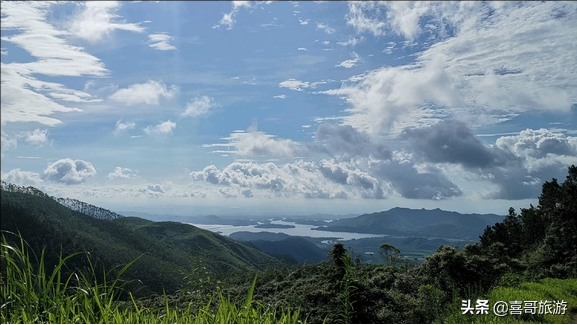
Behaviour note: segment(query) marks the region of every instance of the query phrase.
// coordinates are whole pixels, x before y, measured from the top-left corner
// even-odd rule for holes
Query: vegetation
[[[1,189],[1,229],[15,233],[20,233],[36,255],[45,250],[45,259],[50,271],[51,265],[57,265],[60,253],[66,256],[80,252],[89,252],[97,270],[104,268],[110,270],[119,265],[124,265],[141,256],[126,272],[126,277],[140,280],[131,284],[130,290],[137,298],[165,292],[172,294],[184,288],[189,280],[185,279],[194,270],[203,268],[214,278],[226,279],[240,273],[251,273],[283,264],[279,260],[250,246],[190,225],[174,222],[156,222],[134,217],[119,218],[112,220],[103,220],[69,209],[41,192],[32,192],[23,188],[13,192]],[[86,261],[75,255],[67,264],[70,270],[87,268]],[[7,237],[10,244],[17,244],[17,238]]]
[[[59,258],[59,262],[50,274],[46,271],[45,250],[41,254],[39,260],[36,260],[20,235],[20,246],[13,246],[8,243],[3,232],[1,248],[2,270],[0,277],[0,296],[3,303],[0,307],[0,319],[2,323],[127,323],[183,323],[258,324],[286,323],[293,324],[299,322],[299,310],[270,308],[253,300],[253,294],[256,278],[249,289],[243,302],[239,304],[224,296],[221,292],[217,292],[200,303],[191,303],[184,309],[169,307],[167,295],[162,295],[166,305],[156,308],[145,307],[129,293],[130,300],[125,304],[118,301],[121,291],[125,290],[125,283],[120,278],[135,261],[124,266],[111,281],[108,277],[109,273],[105,272],[102,281],[97,280],[97,272],[88,253],[84,256],[90,268],[87,272],[77,271],[67,276],[62,275],[66,264],[75,254]]]
[[[373,250],[381,250],[386,261],[381,264],[365,264],[341,243],[334,244],[325,261],[291,267],[278,263],[275,269],[255,262],[247,271],[216,275],[219,270],[210,257],[230,254],[227,265],[234,266],[232,256],[244,261],[255,261],[256,252],[242,249],[238,242],[228,242],[219,237],[207,237],[191,228],[183,228],[176,223],[154,223],[140,218],[121,218],[110,221],[84,217],[68,210],[58,210],[61,224],[52,219],[48,201],[29,201],[27,206],[15,204],[30,197],[2,192],[2,229],[5,229],[4,212],[13,213],[12,222],[17,218],[33,230],[21,235],[30,245],[19,239],[18,244],[6,237],[2,246],[2,322],[188,322],[254,322],[371,323],[565,323],[574,321],[577,313],[577,167],[570,166],[566,180],[560,184],[555,179],[544,183],[538,206],[523,209],[517,214],[512,208],[505,219],[487,227],[476,243],[468,244],[461,248],[443,245],[421,263],[407,263],[402,251],[390,243],[379,243]],[[550,300],[565,301],[567,308],[563,315],[527,314],[498,317],[491,311],[486,315],[463,315],[462,300],[488,299],[491,304],[497,301]],[[170,267],[181,269],[173,276],[180,281],[174,294],[141,295],[139,299],[134,293],[136,280],[146,279],[147,270],[167,270],[154,275],[165,281]],[[114,264],[96,263],[93,258],[112,248],[98,238],[122,238],[117,244],[130,253],[128,262]],[[68,247],[64,243],[76,243],[53,227],[75,227],[82,243],[94,241],[103,247],[90,246],[96,253],[55,254]],[[151,259],[157,251],[183,257],[182,261]],[[40,257],[37,262],[26,256],[25,247]],[[37,239],[43,232],[38,229],[49,229],[50,238]],[[126,247],[139,247],[151,243],[157,246],[139,250]],[[92,237],[85,234],[80,225],[92,230]],[[84,252],[81,246],[70,245],[78,252]],[[214,247],[230,247],[225,253]],[[154,265],[155,261],[166,264],[164,268]],[[159,288],[151,286],[149,290],[158,293]],[[108,226],[96,226],[100,221]],[[160,291],[167,283],[161,282]],[[102,272],[102,266],[111,266]]]

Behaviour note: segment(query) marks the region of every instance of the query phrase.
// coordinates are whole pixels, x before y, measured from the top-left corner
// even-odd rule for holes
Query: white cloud
[[[126,130],[130,130],[135,128],[135,123],[133,122],[121,122],[123,121],[119,119],[116,123],[116,126],[114,132],[115,133],[117,134],[122,132]]]
[[[203,145],[203,147],[218,147],[235,148],[231,150],[215,150],[214,153],[230,154],[234,154],[240,157],[251,158],[268,158],[272,157],[279,158],[291,158],[299,155],[303,155],[307,153],[307,149],[295,141],[288,139],[277,139],[273,136],[260,131],[258,131],[256,123],[250,126],[247,131],[238,131],[233,133],[228,137],[222,138],[228,143],[220,144],[211,144]]]
[[[57,29],[46,21],[49,9],[58,4],[50,2],[1,2],[1,8],[2,12],[1,23],[3,34],[8,31],[13,32],[10,36],[2,36],[2,41],[11,43],[23,49],[36,59],[23,62],[1,63],[1,95],[2,105],[1,116],[2,124],[13,122],[35,122],[50,126],[58,125],[62,121],[48,116],[58,112],[68,112],[79,111],[78,108],[65,106],[57,101],[80,102],[96,101],[88,94],[81,91],[70,89],[63,85],[38,79],[36,77],[42,75],[51,77],[60,76],[76,77],[83,76],[105,76],[108,71],[99,59],[87,53],[80,47],[69,45],[65,39],[68,33]]]
[[[446,74],[443,63],[434,62],[423,68],[405,67],[389,67],[372,71],[362,76],[355,76],[355,81],[344,85],[340,89],[326,91],[326,93],[345,97],[352,107],[346,110],[351,115],[343,116],[343,122],[373,136],[378,136],[392,131],[396,133],[409,126],[415,126],[415,122],[421,123],[428,121],[430,112],[424,108],[426,102],[433,101],[444,106],[449,106],[455,101],[453,89],[453,80]]]
[[[165,51],[170,50],[174,50],[177,48],[169,43],[173,38],[165,33],[158,33],[156,34],[151,34],[147,37],[149,37],[149,47],[151,47],[155,49]]]
[[[292,78],[285,81],[280,82],[279,85],[281,87],[288,88],[292,90],[299,91],[303,91],[304,88],[308,88],[310,86],[309,82],[306,82],[300,81]]]
[[[548,157],[551,155],[569,156],[577,158],[577,137],[564,136],[564,134],[544,129],[532,130],[534,129],[527,129],[522,131],[518,135],[508,136],[502,136],[497,139],[496,144],[499,148],[505,149],[520,157],[527,159],[538,159]]]
[[[310,19],[303,20],[299,19],[300,26],[301,25],[308,25],[308,24],[310,20]]]
[[[172,122],[171,120],[167,120],[167,121],[159,123],[158,125],[152,126],[148,126],[144,128],[144,132],[149,135],[157,134],[162,135],[167,135],[172,134],[173,131],[176,127],[176,123]]]
[[[349,11],[346,17],[347,19],[347,24],[350,25],[359,32],[369,32],[376,36],[380,36],[384,34],[386,26],[386,23],[379,18],[381,9],[379,6],[380,2],[374,1],[350,1],[348,3]],[[378,17],[368,17],[366,16],[371,13]]]
[[[48,130],[46,129],[42,130],[38,129],[34,129],[36,130],[30,132],[26,132],[25,136],[25,140],[29,143],[35,145],[42,145],[48,141]]]
[[[317,162],[307,162],[301,160],[283,165],[277,165],[271,162],[260,164],[249,162],[236,162],[226,166],[223,170],[219,170],[214,166],[209,166],[198,172],[193,172],[189,175],[196,181],[201,180],[214,185],[220,186],[222,195],[228,197],[250,197],[257,196],[261,197],[312,198],[332,199],[339,198],[374,198],[379,199],[385,197],[383,186],[373,177],[344,163],[337,163],[333,161],[325,160]]]
[[[138,172],[128,168],[116,167],[115,167],[114,171],[111,172],[107,175],[108,179],[130,179],[134,178],[137,176]]]
[[[287,98],[287,96],[283,94],[284,95],[276,95],[272,97],[274,98],[283,99]]]
[[[353,53],[355,57],[354,59],[351,59],[343,61],[337,65],[336,66],[336,67],[351,68],[355,67],[359,61],[360,59],[360,58],[357,53]]]
[[[225,13],[217,25],[213,26],[213,28],[218,28],[225,25],[227,26],[227,29],[232,29],[236,22],[235,17],[241,8],[245,7],[250,9],[251,5],[250,1],[232,1],[232,11],[228,13]]]
[[[46,168],[43,173],[43,179],[55,182],[70,185],[83,183],[88,178],[96,175],[96,170],[91,163],[83,160],[75,160],[68,158],[61,159],[53,163]]]
[[[119,16],[115,13],[120,5],[120,3],[115,1],[90,1],[76,4],[81,7],[81,11],[73,18],[70,24],[69,31],[75,36],[93,43],[98,42],[110,36],[114,31],[119,30],[140,33],[145,29],[138,24],[132,23],[128,23],[121,21]]]
[[[338,199],[382,199],[397,195],[405,198],[439,200],[462,195],[462,191],[444,175],[440,170],[430,167],[426,170],[418,171],[412,164],[395,159],[385,161],[368,158],[361,158],[342,161],[334,159],[325,159],[313,162],[300,160],[290,163],[279,165],[273,163],[235,162],[220,170],[214,166],[209,166],[200,171],[191,172],[190,176],[197,181],[204,181],[219,187],[227,197],[242,197],[247,189],[251,197],[270,197]]]
[[[208,114],[211,108],[213,108],[215,105],[213,98],[206,96],[200,96],[202,97],[197,97],[187,103],[185,112],[182,114],[185,116],[191,116],[195,117]]]
[[[345,46],[349,46],[353,47],[360,43],[364,41],[366,39],[362,36],[358,38],[351,38],[345,41],[343,41],[337,42],[338,45]]]
[[[490,19],[483,18],[490,10],[486,8],[489,4],[476,2],[470,4],[437,2],[428,12],[440,22],[446,21],[446,29],[453,28],[456,34],[450,37],[441,35],[441,40],[418,54],[415,64],[392,67],[384,67],[353,78],[339,89],[332,90],[325,93],[344,97],[351,105],[342,121],[372,135],[396,133],[407,127],[413,127],[442,118],[454,118],[473,123],[493,123],[509,119],[512,115],[534,111],[568,111],[577,96],[577,89],[574,85],[574,77],[577,73],[577,58],[572,47],[577,21],[574,17],[577,7],[574,3],[534,2],[508,6],[494,11]],[[372,12],[377,19],[387,17],[381,9],[392,4],[372,4],[349,3],[350,10],[373,8],[381,8]],[[400,4],[420,13],[422,9],[419,5]],[[403,33],[412,35],[411,27],[403,26]],[[555,48],[555,55],[551,55],[551,48]]]
[[[165,192],[163,188],[160,184],[148,184],[146,188],[149,191],[161,193],[163,193]]]
[[[330,27],[326,24],[322,23],[317,23],[317,29],[321,29],[322,30],[326,33],[329,34],[333,34],[335,31],[335,29]]]
[[[17,139],[16,137],[12,137],[3,131],[1,131],[1,156],[4,157],[5,150],[6,151],[17,147]]]
[[[161,97],[168,99],[172,99],[178,91],[178,87],[174,86],[168,87],[160,81],[149,80],[145,83],[141,84],[134,84],[126,88],[117,91],[108,98],[129,105],[143,104],[152,105],[158,105]]]
[[[296,50],[301,51],[309,51],[309,50],[303,47],[300,47]]]
[[[23,186],[37,186],[43,184],[43,181],[40,174],[22,170],[18,168],[12,170],[7,173],[2,173],[2,180],[6,182],[15,184]]]

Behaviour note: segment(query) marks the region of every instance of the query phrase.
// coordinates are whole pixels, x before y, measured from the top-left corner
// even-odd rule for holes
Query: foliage
[[[157,308],[149,308],[142,305],[129,293],[130,301],[122,303],[118,301],[120,291],[124,290],[124,284],[120,278],[135,261],[122,267],[117,277],[109,281],[106,276],[110,273],[105,271],[104,281],[99,282],[96,276],[97,272],[88,254],[84,256],[91,267],[89,272],[76,271],[68,277],[64,277],[62,271],[68,261],[77,254],[59,257],[60,261],[52,273],[47,273],[45,263],[45,251],[42,251],[38,261],[34,261],[34,255],[30,255],[30,249],[20,235],[20,246],[9,245],[3,232],[0,256],[2,260],[3,269],[0,275],[0,295],[2,303],[0,307],[0,322],[5,323],[123,323],[131,324],[140,323],[200,323],[237,324],[241,323],[256,324],[288,323],[293,324],[299,322],[300,315],[298,310],[270,308],[252,299],[256,281],[255,277],[242,304],[237,304],[220,292],[214,294],[199,308],[192,308],[192,304],[183,309],[169,307],[167,295],[163,295],[165,305]],[[215,309],[213,302],[214,297],[218,297],[218,304]]]
[[[401,253],[399,249],[393,245],[388,243],[384,243],[380,245],[379,250],[380,254],[383,256],[384,260],[387,265],[393,265],[400,259],[400,255]]]
[[[174,293],[186,286],[185,278],[193,269],[205,267],[212,277],[223,279],[235,274],[273,267],[280,264],[276,259],[252,247],[217,234],[185,224],[174,222],[154,222],[134,217],[119,218],[114,220],[102,220],[71,210],[38,191],[12,192],[1,189],[1,229],[22,234],[35,254],[39,255],[42,250],[46,251],[45,258],[48,271],[59,262],[58,252],[69,255],[79,251],[88,251],[97,269],[105,268],[111,270],[114,266],[126,264],[143,254],[126,273],[127,277],[140,280],[130,284],[130,290],[136,297],[144,297],[155,293],[160,294],[164,292]],[[84,259],[76,255],[67,262],[69,269],[80,269],[89,267]],[[16,244],[11,237],[6,239],[12,244]],[[67,275],[68,269],[62,270]]]

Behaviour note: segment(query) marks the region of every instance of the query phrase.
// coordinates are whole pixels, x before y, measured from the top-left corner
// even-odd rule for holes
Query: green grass
[[[537,323],[552,324],[574,323],[577,311],[577,279],[554,279],[549,278],[534,282],[526,282],[522,283],[517,286],[495,288],[486,295],[479,297],[463,297],[458,299],[454,304],[449,316],[445,318],[443,322],[448,323],[483,323],[488,324],[499,323],[532,324]],[[567,308],[565,314],[539,314],[538,308],[536,315],[523,313],[520,315],[508,315],[501,317],[494,315],[492,308],[494,303],[498,301],[537,301],[537,306],[540,301],[565,301]],[[461,299],[471,299],[471,306],[474,307],[476,299],[488,299],[490,308],[488,315],[463,315],[461,309]]]
[[[154,308],[145,307],[128,292],[124,288],[128,282],[122,281],[121,276],[136,260],[115,271],[116,276],[110,280],[112,272],[104,271],[100,281],[97,280],[97,271],[90,259],[90,255],[85,253],[89,267],[87,272],[74,271],[65,277],[66,261],[81,253],[77,253],[62,257],[52,271],[48,272],[44,261],[45,251],[43,250],[39,257],[30,254],[26,242],[19,236],[19,245],[10,245],[3,232],[0,255],[2,268],[0,275],[0,295],[1,299],[0,316],[0,323],[109,323],[226,323],[301,323],[299,310],[271,308],[253,300],[253,293],[256,282],[255,278],[243,302],[235,303],[230,297],[226,297],[219,291],[210,296],[199,306],[198,302],[191,302],[187,308],[170,307],[167,295],[162,296],[166,304],[162,307]],[[118,301],[122,293],[129,297],[129,301]]]

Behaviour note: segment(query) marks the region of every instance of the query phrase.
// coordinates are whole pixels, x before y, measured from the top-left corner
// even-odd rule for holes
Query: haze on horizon
[[[33,186],[53,196],[73,198],[112,210],[178,215],[262,215],[363,214],[398,207],[440,209],[457,212],[506,214],[509,207],[520,208],[536,204],[543,182],[556,178],[564,181],[568,166],[577,162],[577,2],[411,2],[245,1],[223,2],[166,1],[16,2],[1,2],[1,180],[20,185]]]

